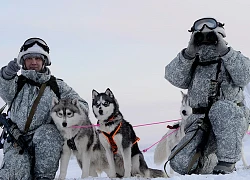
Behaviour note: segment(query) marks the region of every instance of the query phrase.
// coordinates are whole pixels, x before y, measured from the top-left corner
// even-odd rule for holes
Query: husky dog
[[[96,177],[102,172],[109,173],[109,167],[104,147],[100,143],[96,128],[92,126],[92,124],[88,116],[88,112],[87,112],[81,108],[77,99],[62,99],[59,101],[55,98],[53,98],[52,103],[51,116],[57,127],[64,139],[63,151],[61,156],[60,163],[60,170],[59,179],[65,179],[68,165],[70,157],[72,153],[76,156],[77,161],[82,171],[81,179],[89,176]],[[121,156],[117,156],[115,161],[116,167],[116,171],[117,177],[124,173],[123,162]],[[74,128],[71,126],[84,126],[87,128]]]
[[[77,99],[63,99],[59,101],[55,98],[53,98],[52,103],[51,116],[57,127],[64,139],[63,151],[61,156],[60,163],[60,170],[59,179],[65,179],[68,165],[71,154],[73,152],[82,171],[81,179],[89,176],[97,176],[98,168],[101,171],[106,168],[108,170],[107,161],[105,155],[105,150],[103,150],[103,153],[100,153],[102,148],[98,142],[97,134],[95,128],[91,127],[92,124],[88,116],[88,112],[87,112],[81,108]],[[70,126],[90,126],[89,128],[79,129],[81,128],[73,128]],[[97,159],[102,160],[102,162],[98,162]],[[90,168],[94,166],[96,168]],[[98,167],[104,167],[104,168],[99,168]]]
[[[181,121],[177,123],[172,126],[169,126],[170,129],[167,132],[162,138],[162,139],[158,144],[156,147],[154,154],[154,163],[158,165],[159,165],[166,161],[168,158],[170,154],[172,149],[178,144],[180,140],[184,137],[185,133],[184,132],[184,128],[186,124],[186,120],[192,113],[192,109],[189,105],[188,97],[187,94],[186,94],[181,91],[182,98],[181,103],[180,113],[181,117]],[[173,174],[172,168],[171,170],[170,168],[170,173]]]
[[[60,163],[60,172],[59,179],[65,179],[68,165],[71,154],[73,152],[81,169],[82,169],[82,173],[81,178],[89,177],[90,158],[91,159],[96,138],[96,134],[94,128],[88,128],[84,129],[76,128],[71,128],[71,126],[78,125],[78,126],[85,125],[92,125],[89,119],[88,114],[83,108],[81,108],[77,99],[63,99],[59,101],[55,98],[53,98],[51,112],[51,116],[57,127],[64,139],[63,151],[61,156]]]
[[[123,116],[119,110],[119,106],[113,94],[109,88],[103,93],[99,93],[95,90],[92,91],[92,106],[93,112],[95,116],[98,120],[99,125],[99,135],[100,141],[103,145],[106,151],[108,161],[110,168],[110,177],[116,177],[115,164],[114,158],[119,154],[122,156],[124,165],[124,172],[121,176],[126,177],[136,176],[138,175],[144,177],[167,177],[163,171],[155,169],[150,169],[147,165],[143,155],[139,149],[137,141],[139,140],[135,133],[131,124],[125,120],[124,120]]]

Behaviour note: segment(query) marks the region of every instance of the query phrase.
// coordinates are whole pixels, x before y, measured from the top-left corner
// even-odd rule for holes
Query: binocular
[[[216,45],[218,43],[218,39],[216,33],[213,31],[204,33],[200,32],[197,32],[194,36],[194,43],[197,45],[205,44],[208,45]]]

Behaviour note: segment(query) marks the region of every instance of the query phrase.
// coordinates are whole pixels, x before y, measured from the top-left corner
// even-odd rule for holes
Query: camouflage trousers
[[[0,171],[0,179],[7,180],[30,180],[37,179],[41,178],[54,179],[57,170],[59,166],[59,162],[60,156],[62,150],[63,140],[60,134],[55,125],[51,124],[45,124],[36,129],[33,135],[33,139],[29,142],[33,144],[34,152],[34,156],[32,159],[30,154],[25,150],[23,154],[19,154],[20,148],[18,147],[14,147],[13,143],[7,143],[7,140],[4,144],[4,150],[3,148],[4,155],[3,160]]]
[[[199,129],[199,125],[202,118],[204,118],[204,114],[192,114],[187,120],[187,124],[185,128],[185,135],[183,138],[172,151],[170,157],[173,156],[174,157],[170,160],[170,165],[172,169],[180,174],[192,174],[190,173],[203,174],[212,173],[213,169],[216,165],[218,161],[221,161],[235,163],[240,160],[241,154],[242,140],[247,130],[249,123],[249,110],[244,106],[240,107],[233,103],[229,101],[218,101],[213,104],[208,114],[211,125],[207,142],[205,142],[204,147],[204,151],[202,152],[202,156],[192,163],[190,163],[197,151],[197,148],[203,140],[204,132],[203,130]],[[184,144],[191,139],[192,139],[184,148],[180,148]],[[178,149],[182,149],[174,156],[175,153]],[[189,165],[192,164],[192,167]]]

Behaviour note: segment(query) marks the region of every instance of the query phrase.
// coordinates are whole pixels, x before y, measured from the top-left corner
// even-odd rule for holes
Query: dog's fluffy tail
[[[157,165],[159,165],[166,161],[171,153],[171,151],[179,142],[184,136],[185,135],[184,130],[184,123],[181,123],[180,126],[180,128],[169,132],[169,131],[163,136],[161,140],[158,144],[155,150],[154,155],[154,163]],[[168,136],[170,137],[167,137]]]
[[[156,147],[154,154],[154,162],[156,165],[160,165],[167,159],[170,154],[171,150],[168,147],[167,143],[168,141],[166,137],[168,135],[168,131],[162,138],[162,139],[158,144]]]
[[[161,170],[149,168],[150,178],[156,178],[160,177],[167,178],[168,176]]]

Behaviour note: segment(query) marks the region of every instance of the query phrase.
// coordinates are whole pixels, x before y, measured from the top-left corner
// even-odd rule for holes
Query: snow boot
[[[229,174],[236,170],[235,165],[235,163],[231,163],[227,162],[219,161],[217,165],[215,167],[213,171],[213,174]]]

